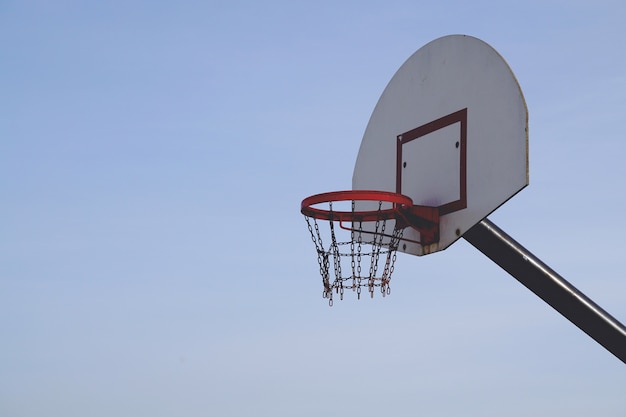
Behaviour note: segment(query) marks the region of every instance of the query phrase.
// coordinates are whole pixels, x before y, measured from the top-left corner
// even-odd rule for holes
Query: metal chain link
[[[341,270],[341,264],[339,248],[336,237],[335,232],[334,225],[334,221],[330,221],[331,245],[331,252],[333,256],[334,265],[335,281],[332,283],[336,293],[338,293],[341,291],[340,299],[344,298],[343,297],[343,282]],[[332,206],[332,202],[329,202],[329,209],[332,219],[332,214],[333,210]],[[331,291],[331,299],[332,297],[332,289]]]
[[[356,279],[357,275],[355,257],[354,245],[355,241],[355,230],[353,226],[351,231],[350,250],[351,259],[352,281],[352,287],[356,286]],[[351,204],[351,208],[353,215],[355,211],[355,202],[356,201],[352,200]],[[359,249],[359,255],[360,253],[360,247]]]
[[[360,299],[362,288],[366,286],[371,297],[374,297],[374,288],[379,287],[383,297],[390,293],[389,283],[393,272],[399,243],[402,238],[403,229],[394,228],[393,232],[389,235],[385,234],[388,221],[380,216],[383,202],[379,200],[378,207],[379,217],[373,222],[365,222],[370,224],[374,223],[373,229],[365,228],[362,221],[351,223],[350,227],[340,225],[342,230],[349,230],[349,241],[338,241],[333,220],[329,220],[329,230],[330,246],[328,250],[324,249],[322,235],[316,219],[305,216],[308,229],[317,252],[318,264],[324,288],[322,297],[328,299],[329,305],[333,306],[333,292],[343,299],[345,289],[351,289],[357,293],[357,298]],[[343,277],[342,272],[342,258],[349,257],[350,271],[349,277]],[[362,262],[364,256],[370,259],[369,274],[365,278],[362,274]],[[377,276],[378,272],[378,264],[382,255],[386,259],[381,276]],[[363,240],[363,234],[373,235],[371,239]],[[329,209],[332,219],[333,207],[329,201]],[[352,212],[355,213],[355,201],[352,199]],[[331,276],[331,256],[332,258],[332,272],[335,276]]]

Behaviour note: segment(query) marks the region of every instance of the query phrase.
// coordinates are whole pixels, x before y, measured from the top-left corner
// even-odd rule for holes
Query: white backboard
[[[523,95],[514,75],[505,61],[492,47],[477,38],[461,35],[451,35],[432,41],[413,54],[399,69],[386,87],[375,108],[363,136],[354,171],[352,188],[399,192],[412,198],[414,204],[438,207],[440,218],[440,240],[436,243],[424,245],[408,241],[399,246],[400,251],[416,255],[422,255],[445,249],[470,228],[496,209],[528,184],[528,115]],[[419,231],[407,227],[403,236],[413,241],[420,241]]]

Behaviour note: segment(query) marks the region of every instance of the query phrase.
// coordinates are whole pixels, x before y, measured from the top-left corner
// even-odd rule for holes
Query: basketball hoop
[[[333,293],[343,299],[345,289],[355,292],[360,300],[363,287],[367,289],[372,299],[377,288],[384,297],[390,293],[390,281],[396,258],[396,252],[401,241],[408,241],[425,245],[438,241],[439,215],[436,207],[415,206],[410,198],[401,194],[382,191],[360,190],[349,190],[318,194],[305,198],[301,205],[301,212],[305,217],[312,240],[316,248],[320,272],[324,286],[323,297],[329,299],[329,305],[333,306]],[[403,230],[409,226],[420,231],[421,242],[403,239]],[[327,232],[321,232],[317,220],[327,221],[329,226]],[[379,263],[383,258],[385,263],[379,267]],[[335,222],[340,227],[335,229]]]

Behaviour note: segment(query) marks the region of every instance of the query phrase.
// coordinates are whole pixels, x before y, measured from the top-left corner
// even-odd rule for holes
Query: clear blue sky
[[[622,322],[626,322],[625,196],[626,6],[622,1],[317,1],[101,1],[2,1],[0,8],[0,415],[13,417],[208,416],[549,416],[626,416],[626,366],[462,240],[440,254],[419,258],[399,254],[390,297],[337,302],[331,309],[323,299],[315,254],[298,204],[306,195],[350,187],[353,165],[365,126],[380,94],[396,70],[415,50],[433,39],[452,33],[471,34],[491,44],[509,63],[523,88],[530,113],[530,186],[492,215],[491,219]]]

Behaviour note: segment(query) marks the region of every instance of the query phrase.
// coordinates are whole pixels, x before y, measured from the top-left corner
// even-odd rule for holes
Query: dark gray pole
[[[466,240],[565,317],[626,364],[626,327],[572,285],[486,218],[462,235]]]

